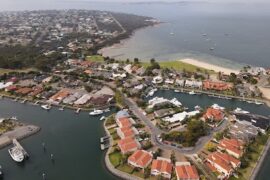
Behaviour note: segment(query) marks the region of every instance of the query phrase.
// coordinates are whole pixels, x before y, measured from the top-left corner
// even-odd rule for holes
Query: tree
[[[211,152],[214,152],[216,149],[216,147],[214,143],[210,142],[209,141],[206,145],[206,149]]]
[[[144,170],[144,179],[145,179],[149,178],[151,173],[151,169],[148,167],[147,166]]]
[[[139,64],[139,59],[138,58],[134,58],[134,64]]]
[[[170,158],[173,164],[175,164],[176,160],[175,153],[173,150],[171,153],[171,157]]]

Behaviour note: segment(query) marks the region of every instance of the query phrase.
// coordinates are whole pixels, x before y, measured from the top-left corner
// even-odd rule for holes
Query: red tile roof
[[[220,91],[229,90],[233,88],[233,86],[231,83],[219,82],[207,81],[209,80],[203,82],[203,89],[208,90],[216,90]]]
[[[242,153],[242,149],[241,151],[243,145],[244,144],[236,139],[231,139],[225,138],[223,139],[219,142],[219,143],[218,147],[222,149],[226,149],[235,153],[239,155],[239,157]]]
[[[18,94],[26,95],[30,93],[32,90],[32,88],[24,87],[23,88],[19,88],[16,92]]]
[[[181,166],[176,166],[175,168],[177,176],[180,179],[199,179],[199,176],[197,171],[195,167],[196,166],[186,165],[179,165]]]
[[[131,163],[136,164],[140,167],[143,167],[144,168],[150,163],[152,159],[152,155],[148,152],[143,150],[138,150],[132,154],[128,159],[128,161],[133,162]]]
[[[153,160],[151,168],[151,170],[155,170],[160,172],[162,173],[166,173],[171,174],[173,165],[165,160]]]
[[[61,100],[68,96],[70,94],[68,90],[64,89],[61,90],[54,95],[50,98],[51,100],[56,101]]]
[[[118,120],[119,124],[122,128],[124,127],[128,127],[132,126],[132,124],[129,119],[130,118],[124,117],[123,118],[119,118]]]
[[[208,119],[216,121],[221,121],[224,117],[224,115],[222,111],[218,109],[215,109],[211,107],[212,108],[208,108],[206,112],[203,117],[204,117],[204,119],[208,120]]]
[[[120,146],[121,152],[125,154],[125,153],[134,151],[140,148],[139,144],[135,139],[131,138],[125,138],[123,139],[118,142],[118,143],[119,148]]]

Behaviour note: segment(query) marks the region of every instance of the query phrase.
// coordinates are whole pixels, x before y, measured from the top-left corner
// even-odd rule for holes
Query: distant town
[[[103,47],[129,36],[135,29],[155,25],[158,21],[152,18],[98,11],[70,10],[68,11],[46,11],[12,12],[3,13],[0,17],[0,51],[6,51],[0,60],[0,98],[9,98],[19,103],[28,103],[38,106],[46,111],[55,108],[59,110],[70,109],[78,114],[82,111],[88,111],[90,116],[100,116],[100,120],[104,122],[105,136],[100,138],[102,151],[106,149],[105,164],[110,172],[123,179],[210,179],[252,179],[265,155],[269,147],[269,135],[270,117],[254,114],[244,109],[238,108],[225,108],[217,103],[205,108],[198,103],[193,109],[187,108],[176,95],[181,94],[187,94],[190,100],[196,96],[206,96],[216,99],[240,101],[258,106],[269,105],[268,92],[264,89],[270,85],[270,68],[245,66],[237,73],[214,72],[214,70],[200,67],[181,61],[158,62],[154,59],[143,61],[137,58],[122,61],[98,54],[98,50]],[[10,131],[31,132],[36,133],[40,130],[38,127],[21,123],[15,116],[0,121],[0,147],[12,143],[13,138],[24,138],[22,134],[7,135]],[[22,51],[27,47],[29,55],[10,55],[16,51],[14,47],[20,47]],[[163,97],[164,92],[172,92],[175,97],[171,98]],[[111,111],[114,107],[116,112],[107,117],[103,116],[104,112]],[[26,57],[19,66],[16,62]],[[27,126],[32,126],[25,131],[20,129]],[[32,52],[31,47],[39,51]]]

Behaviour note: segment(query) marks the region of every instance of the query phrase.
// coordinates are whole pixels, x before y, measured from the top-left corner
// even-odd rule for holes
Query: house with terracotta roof
[[[122,153],[122,154],[126,154],[132,152],[133,152],[141,148],[141,146],[139,142],[135,139],[130,137],[126,138],[125,138],[118,141],[118,145]]]
[[[70,95],[70,93],[67,89],[63,89],[61,90],[55,94],[51,97],[50,98],[48,101],[51,103],[56,104],[60,104],[58,103],[62,102],[63,99]]]
[[[190,162],[176,162],[175,170],[177,178],[177,180],[199,180],[200,178],[198,173],[196,167],[190,164]]]
[[[122,139],[130,137],[135,137],[138,133],[139,135],[139,133],[136,128],[132,127],[124,127],[120,128],[117,128],[117,132],[118,136]]]
[[[152,154],[144,150],[138,150],[134,152],[128,159],[128,163],[129,165],[143,169],[147,167],[151,163],[153,156]]]
[[[203,89],[206,90],[211,90],[222,91],[231,90],[233,88],[233,84],[231,83],[221,82],[217,82],[206,80],[207,81],[203,81]]]
[[[32,88],[32,92],[29,94],[27,95],[34,97],[43,92],[43,90],[44,90],[42,86],[36,86]]]
[[[173,166],[173,164],[172,164],[170,159],[162,158],[163,157],[158,157],[157,159],[152,161],[151,170],[151,175],[155,176],[159,176],[159,175],[165,178],[170,179],[171,177]]]
[[[18,89],[17,85],[11,85],[5,88],[6,93],[7,92],[13,92],[17,90]]]
[[[24,87],[20,88],[14,92],[16,92],[16,94],[22,95],[26,95],[30,93],[31,91],[32,93],[32,88],[27,87]]]
[[[240,160],[237,159],[225,153],[218,152],[214,152],[207,156],[207,158],[206,161],[209,162],[210,166],[212,166],[216,170],[221,173],[226,177],[229,177],[233,173],[236,168],[240,167],[241,163]]]
[[[128,117],[120,117],[122,118],[117,118],[116,121],[117,125],[121,128],[128,127],[130,127],[135,123],[133,119]]]
[[[218,109],[211,107],[207,109],[205,114],[203,115],[202,120],[207,123],[211,126],[214,127],[212,126],[216,126],[217,123],[221,122],[224,118],[225,116],[222,110],[223,109]]]
[[[243,144],[244,146],[243,142],[240,141],[236,139],[231,139],[225,138],[221,140],[220,141],[218,146],[217,146],[220,150],[224,150],[229,154],[237,158],[240,158],[243,154]]]

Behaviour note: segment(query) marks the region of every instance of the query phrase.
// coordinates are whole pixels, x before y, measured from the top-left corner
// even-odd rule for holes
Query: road
[[[151,139],[152,143],[162,149],[171,150],[187,155],[197,154],[196,153],[203,149],[204,145],[212,139],[215,132],[221,131],[225,129],[227,127],[228,121],[224,120],[220,126],[214,129],[211,133],[204,137],[200,138],[194,147],[186,148],[180,148],[162,143],[159,139],[158,137],[161,133],[165,133],[165,131],[163,131],[156,127],[146,115],[144,115],[143,111],[137,105],[133,100],[125,96],[124,97],[124,101],[125,103],[137,118],[143,121],[146,126],[150,129],[151,133]]]

